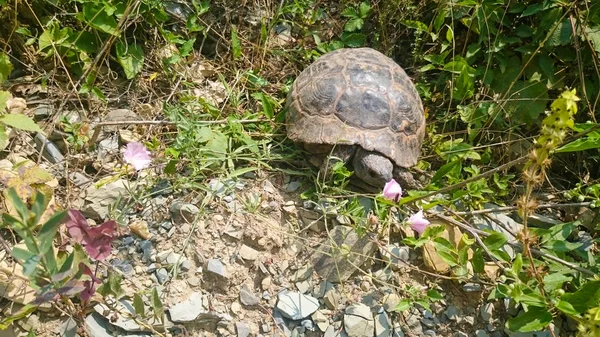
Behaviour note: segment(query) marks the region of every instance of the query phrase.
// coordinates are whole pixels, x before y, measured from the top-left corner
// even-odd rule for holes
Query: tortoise
[[[385,55],[371,48],[342,48],[323,55],[301,72],[292,85],[286,100],[286,127],[288,137],[310,154],[309,161],[322,169],[329,165],[328,156],[336,157],[353,167],[355,176],[372,187],[380,189],[393,178],[403,187],[416,188],[420,186],[408,169],[417,163],[425,133],[425,118],[422,102],[413,83],[402,67]]]

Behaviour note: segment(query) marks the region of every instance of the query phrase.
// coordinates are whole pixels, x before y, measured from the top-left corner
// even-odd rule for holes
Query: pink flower
[[[90,257],[95,260],[104,260],[111,254],[111,242],[119,236],[117,223],[112,220],[97,226],[90,227],[85,218],[78,210],[69,210],[66,219],[66,225],[69,236],[73,238],[78,243],[82,245]]]
[[[136,142],[128,143],[126,149],[123,154],[124,160],[127,163],[132,165],[136,170],[140,170],[148,167],[151,162],[150,153],[142,143]]]
[[[388,199],[398,202],[402,194],[402,189],[400,185],[393,179],[390,180],[390,181],[386,183],[383,189],[383,196]]]
[[[414,230],[420,234],[422,234],[430,223],[427,219],[425,219],[422,209],[420,211],[410,216],[407,222],[411,227]]]

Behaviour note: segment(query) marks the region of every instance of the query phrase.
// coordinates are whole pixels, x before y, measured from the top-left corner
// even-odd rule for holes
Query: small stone
[[[465,333],[461,331],[457,331],[454,335],[454,337],[469,337],[468,334]]]
[[[191,261],[186,259],[182,261],[180,267],[182,271],[188,271],[192,268],[192,264]]]
[[[265,277],[261,282],[261,288],[264,290],[268,290],[270,287],[272,283],[272,278],[270,277]]]
[[[410,255],[410,248],[406,246],[400,246],[397,244],[390,244],[380,248],[380,253],[383,259],[387,262],[391,264],[392,268],[396,268],[401,267],[406,264],[405,263],[409,261]]]
[[[384,296],[383,301],[383,307],[385,311],[390,312],[394,310],[400,302],[400,298],[397,294],[393,293],[391,293]]]
[[[159,268],[155,273],[157,280],[159,284],[163,284],[168,280],[169,276],[168,271],[164,268]]]
[[[436,336],[436,332],[432,330],[425,330],[424,332],[423,330],[423,334],[426,336],[436,337],[434,336]]]
[[[149,231],[148,224],[146,221],[142,220],[137,220],[132,222],[129,226],[130,231],[138,236],[143,239],[146,240],[151,239],[152,235]]]
[[[313,291],[313,296],[317,297],[318,298],[323,298],[323,297],[328,290],[333,289],[333,284],[329,282],[325,281],[322,281]]]
[[[286,189],[289,192],[293,192],[297,191],[300,187],[301,186],[301,182],[297,181],[293,181],[289,183]]]
[[[187,278],[187,282],[190,286],[195,287],[199,286],[201,281],[200,278],[194,276]]]
[[[200,210],[195,205],[186,203],[179,202],[175,202],[171,207],[170,211],[171,217],[174,223],[178,224],[185,223],[192,223],[195,219],[195,217],[199,214]]]
[[[375,316],[375,337],[389,337],[391,333],[391,329],[392,325],[385,311]]]
[[[344,327],[346,332],[349,337],[371,337],[375,328],[375,323],[369,307],[361,303],[354,303],[346,308],[344,315]]]
[[[307,279],[312,275],[313,269],[311,266],[306,265],[298,269],[294,274],[293,281],[296,282],[303,281]]]
[[[235,324],[236,328],[237,336],[240,337],[246,337],[250,335],[251,331],[250,332],[250,327],[247,323],[243,322],[238,322]]]
[[[157,264],[155,263],[151,263],[146,269],[147,273],[151,273],[155,272],[157,268]]]
[[[191,229],[190,230],[190,225],[187,223],[185,223],[181,225],[180,229],[183,234],[187,234],[189,233]]]
[[[452,305],[448,306],[448,307],[444,313],[448,319],[452,321],[457,321],[459,318],[459,314],[460,316],[459,310],[456,306]]]
[[[271,330],[271,326],[268,324],[262,324],[261,327],[261,331],[264,333],[269,333]]]
[[[338,306],[341,299],[341,298],[340,294],[334,289],[330,289],[332,290],[327,291],[324,297],[324,301],[327,307],[332,310],[336,310]]]
[[[463,316],[461,319],[462,322],[468,324],[472,326],[474,325],[476,320],[475,317],[467,315],[468,316]]]
[[[476,330],[476,337],[489,337],[489,336],[485,330]]]
[[[246,245],[242,245],[239,251],[239,255],[245,260],[249,261],[253,261],[257,259],[260,253],[256,250]]]
[[[290,292],[286,293],[280,293],[278,296],[278,301],[276,307],[281,313],[284,316],[293,320],[299,320],[309,316],[319,308],[319,303],[317,299],[311,296],[302,294],[298,292]]]
[[[240,300],[241,303],[246,306],[254,306],[259,304],[260,303],[260,299],[256,296],[246,287],[242,287],[239,294]]]
[[[320,331],[325,332],[329,327],[330,326],[329,321],[326,315],[324,314],[322,310],[318,310],[310,316],[319,329]]]
[[[480,315],[483,321],[485,322],[489,322],[491,319],[493,311],[493,304],[491,303],[486,303],[480,307]]]
[[[297,282],[296,285],[297,290],[303,294],[305,294],[309,292],[311,288],[311,284],[310,283],[306,281],[301,281],[303,282]]]
[[[225,269],[223,265],[220,260],[216,259],[209,259],[207,265],[207,273],[211,273],[221,277],[226,277],[225,273]]]
[[[231,303],[231,310],[234,314],[238,315],[242,312],[242,308],[239,302],[235,302]]]
[[[424,318],[423,319],[422,317],[421,322],[425,327],[430,328],[430,329],[435,327],[435,325],[432,319]]]
[[[482,288],[480,284],[476,283],[465,283],[462,287],[465,292],[477,292],[481,291]]]
[[[171,320],[174,322],[180,322],[182,323],[191,322],[197,319],[201,314],[206,312],[203,306],[202,301],[202,296],[199,292],[194,292],[189,298],[184,301],[177,304],[168,310],[170,315]]]
[[[403,337],[405,336],[403,331],[402,331],[401,327],[395,327],[392,333],[392,337]]]

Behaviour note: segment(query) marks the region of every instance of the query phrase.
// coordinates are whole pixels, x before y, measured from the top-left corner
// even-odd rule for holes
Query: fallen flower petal
[[[96,260],[104,260],[110,255],[112,247],[111,246],[111,242],[118,237],[118,227],[116,222],[112,220],[104,223],[98,226],[90,227],[85,218],[78,210],[69,210],[68,215],[66,218],[66,225],[69,235],[77,242],[82,245],[90,257]]]
[[[402,189],[399,183],[398,183],[393,179],[390,180],[390,181],[386,183],[383,189],[383,196],[388,199],[398,202],[402,194]]]
[[[430,223],[427,219],[425,219],[422,209],[420,211],[410,216],[407,222],[411,227],[414,230],[420,234],[423,234],[426,228]]]
[[[148,167],[151,162],[150,153],[142,143],[136,142],[132,142],[127,144],[126,150],[124,151],[123,156],[125,162],[133,166],[136,170],[140,170]]]

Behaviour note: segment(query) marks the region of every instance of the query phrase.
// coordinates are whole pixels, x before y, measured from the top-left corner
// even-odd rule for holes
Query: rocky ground
[[[549,332],[513,333],[504,329],[505,319],[519,314],[521,309],[509,301],[488,301],[487,297],[495,279],[500,275],[491,263],[484,278],[461,284],[449,277],[447,265],[425,248],[417,250],[392,242],[384,242],[371,235],[359,237],[350,225],[335,217],[324,218],[313,203],[301,201],[299,194],[311,184],[280,173],[250,173],[237,180],[210,180],[208,194],[176,193],[167,182],[157,182],[148,198],[140,199],[122,216],[123,234],[113,245],[112,255],[100,269],[105,278],[109,269],[123,275],[123,297],[118,301],[99,302],[83,317],[85,329],[79,328],[75,319],[62,315],[60,310],[40,310],[0,333],[2,337],[27,335],[28,331],[35,331],[37,336],[143,336],[152,335],[175,336],[347,336],[351,337],[392,336],[493,336],[550,336]],[[122,178],[98,188],[89,185],[85,198],[79,200],[81,209],[98,221],[110,216],[109,206],[116,203],[119,195],[128,195],[148,182],[142,176],[135,181]],[[157,288],[165,309],[164,322],[149,313],[146,317],[133,317],[133,294],[142,295],[148,306],[151,301],[149,289]],[[489,217],[475,216],[470,223],[479,228],[491,227],[497,230],[518,230],[520,224],[503,213],[488,213]],[[4,291],[3,310],[4,316],[14,312],[33,298]],[[571,336],[577,325],[567,321],[555,327],[558,336]],[[433,290],[439,295],[400,311],[401,304],[422,299]],[[0,259],[6,268],[14,267],[3,253]],[[118,144],[112,146],[103,150],[118,153]],[[13,274],[8,283],[17,281]],[[541,221],[552,221],[545,216]]]

